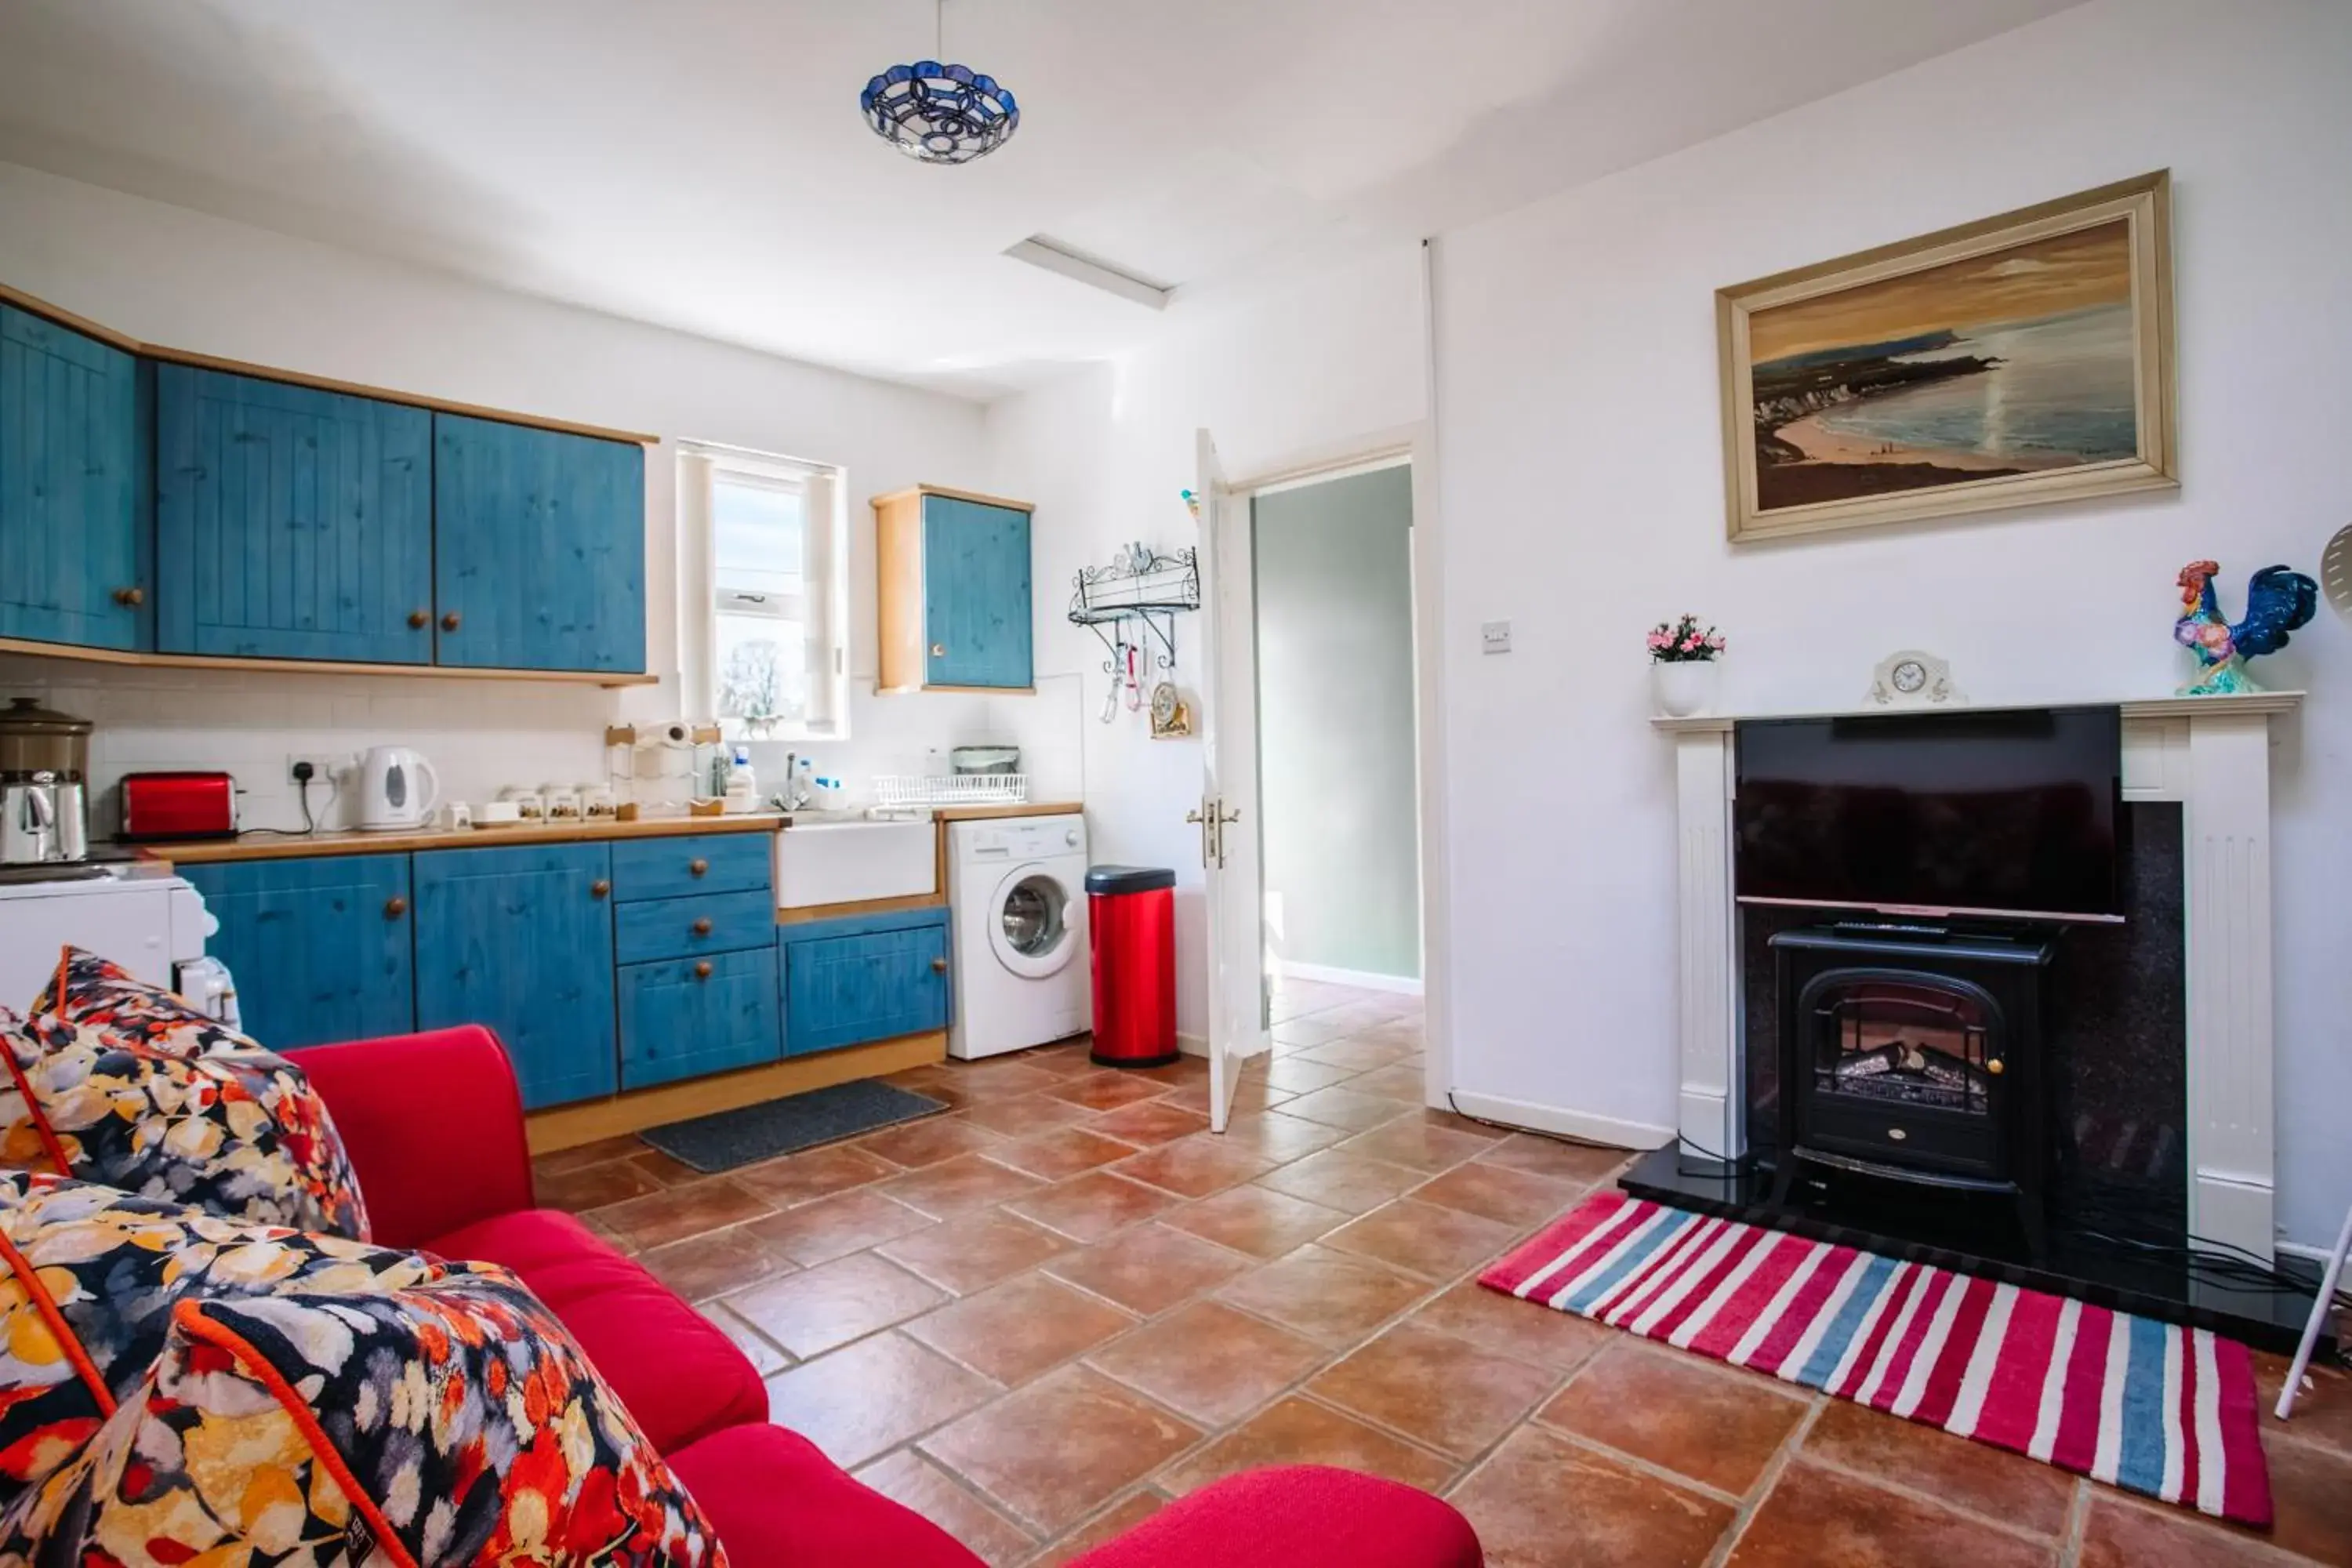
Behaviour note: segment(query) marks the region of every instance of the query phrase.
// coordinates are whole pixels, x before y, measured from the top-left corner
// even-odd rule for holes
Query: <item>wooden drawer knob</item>
[[[442,630],[454,632],[459,627],[461,617],[457,612],[452,611],[444,614],[441,618]]]
[[[410,612],[407,617],[407,623],[412,629],[423,629],[430,624],[431,617],[428,612],[423,609],[417,609]]]
[[[700,961],[695,964],[693,973],[698,980],[707,980],[710,975],[714,966],[708,961]]]
[[[601,900],[606,897],[611,889],[611,883],[604,879],[598,879],[591,883],[590,892],[593,898]]]
[[[944,956],[933,958],[930,962],[930,968],[934,973],[946,973],[949,967],[949,962]]]
[[[709,918],[706,917],[698,919],[692,923],[691,930],[695,936],[708,936],[713,931],[713,923]]]
[[[689,873],[697,879],[705,875],[709,868],[707,859],[698,858],[690,861],[688,867]]]
[[[383,910],[385,920],[397,920],[404,916],[409,907],[405,898],[395,896],[387,900]]]
[[[943,658],[946,651],[943,644],[935,643],[930,646],[929,653],[931,658]]]
[[[143,604],[145,595],[142,588],[134,585],[115,589],[112,594],[113,600],[117,605],[126,607],[136,607]]]

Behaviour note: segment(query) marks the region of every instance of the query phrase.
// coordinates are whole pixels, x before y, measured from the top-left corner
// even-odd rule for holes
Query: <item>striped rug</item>
[[[2254,1380],[2248,1350],[2235,1342],[2066,1299],[1723,1219],[1705,1217],[1612,1191],[1592,1196],[1481,1275],[1486,1287],[2001,1447],[2096,1479],[2247,1524],[2268,1525],[2273,1503],[2258,1433]]]

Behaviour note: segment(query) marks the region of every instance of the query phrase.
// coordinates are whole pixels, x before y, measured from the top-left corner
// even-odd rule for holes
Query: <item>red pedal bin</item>
[[[1177,1061],[1173,890],[1175,879],[1173,869],[1107,865],[1091,868],[1086,879],[1091,931],[1094,1029],[1091,1059],[1099,1066],[1148,1068]]]

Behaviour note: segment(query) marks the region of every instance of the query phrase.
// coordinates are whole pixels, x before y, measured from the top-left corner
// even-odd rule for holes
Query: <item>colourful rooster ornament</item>
[[[2233,626],[2219,610],[2211,581],[2221,566],[2210,560],[2189,563],[2179,574],[2182,612],[2175,626],[2176,641],[2192,649],[2204,671],[2198,682],[2179,688],[2179,696],[2200,696],[2246,693],[2263,690],[2246,672],[2243,660],[2286,647],[2291,632],[2310,623],[2316,610],[2317,584],[2314,579],[2281,564],[2255,571],[2248,583],[2245,617]]]

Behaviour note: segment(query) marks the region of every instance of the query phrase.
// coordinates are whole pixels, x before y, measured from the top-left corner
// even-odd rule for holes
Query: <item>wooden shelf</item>
[[[1741,721],[1902,716],[1948,712],[1961,713],[2115,705],[2126,720],[2152,720],[2216,714],[2270,715],[2292,712],[2301,705],[2306,694],[2298,689],[2197,697],[2169,696],[2139,700],[2081,699],[2027,703],[1970,703],[1886,705],[1838,710],[1697,715],[1682,718],[1657,716],[1649,720],[1654,729],[1669,733],[1729,732]]]
[[[152,653],[0,637],[0,652],[124,667],[310,674],[415,677],[431,679],[543,682],[616,689],[657,684],[661,677],[649,673],[486,668],[416,664],[393,664]]]

